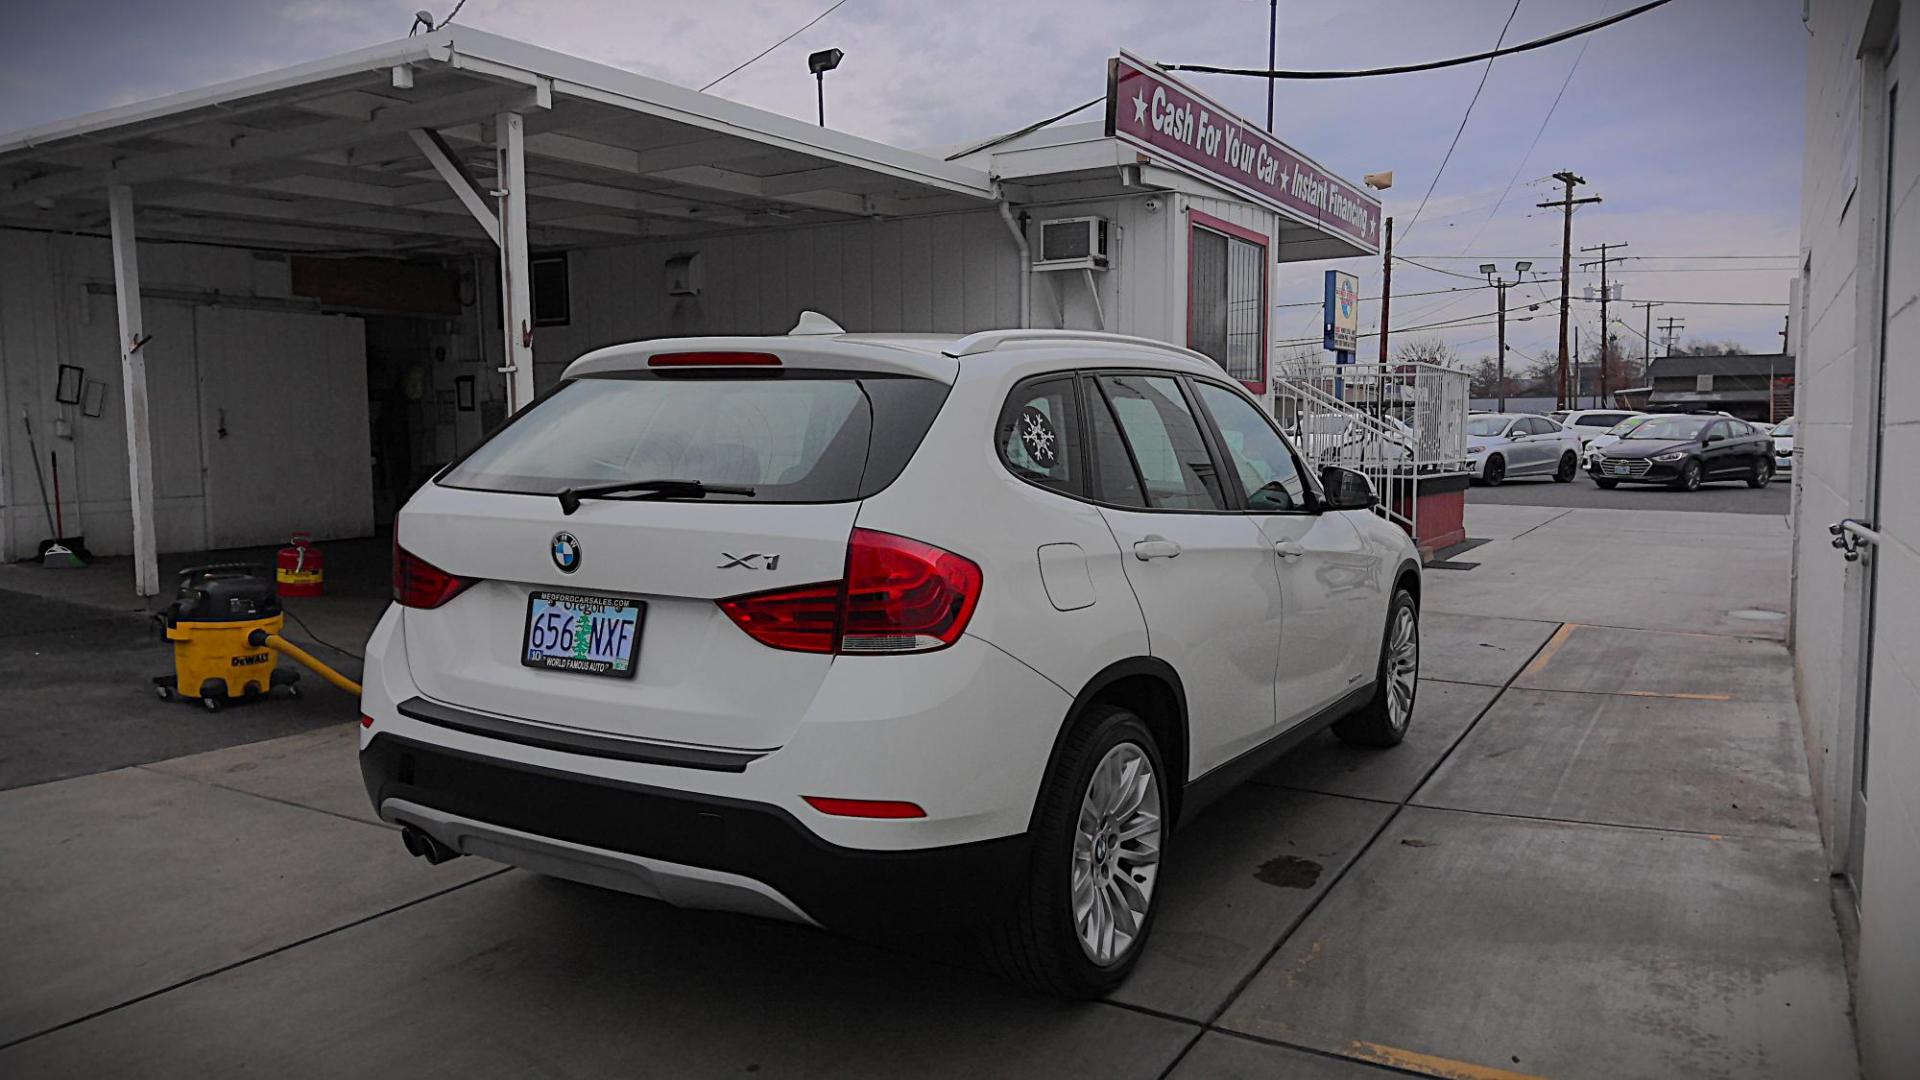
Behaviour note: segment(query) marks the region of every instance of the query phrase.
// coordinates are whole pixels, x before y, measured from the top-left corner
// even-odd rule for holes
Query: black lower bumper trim
[[[842,847],[820,839],[783,808],[749,801],[624,783],[475,755],[384,734],[376,736],[359,755],[363,777],[375,807],[395,797],[458,816],[573,843],[752,877],[777,889],[823,926],[854,934],[905,934],[991,922],[1006,914],[1028,872],[1029,840],[1026,835],[927,849],[879,851]]]
[[[395,706],[401,714],[420,721],[463,732],[546,749],[626,761],[729,772],[743,772],[750,763],[764,755],[759,752],[723,750],[650,743],[551,728],[472,712],[414,696]]]

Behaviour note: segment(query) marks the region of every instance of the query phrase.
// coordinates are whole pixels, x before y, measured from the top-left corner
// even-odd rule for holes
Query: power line
[[[1419,218],[1453,154],[1489,77],[1493,61],[1489,58],[1478,83],[1440,165],[1433,177],[1427,190],[1414,214],[1402,234],[1403,239],[1417,225]],[[1495,52],[1499,49],[1522,1],[1516,0],[1496,40]]]
[[[1004,134],[996,136],[947,156],[944,160],[951,161],[984,150],[1025,135],[1103,102],[1107,99],[1103,96],[1088,101],[1053,116]]]
[[[1470,249],[1483,233],[1485,228],[1497,214],[1538,144],[1552,118],[1592,40],[1588,37],[1583,42],[1554,99],[1531,141],[1494,206],[1462,249]],[[1602,11],[1609,0],[1603,0]]]
[[[1198,64],[1158,64],[1162,70],[1284,79],[1339,79],[1395,75],[1457,66],[1533,50],[1596,31],[1634,17],[1664,5],[1671,0],[1652,0],[1633,9],[1522,44],[1464,57],[1407,65],[1368,69],[1331,71],[1313,71],[1233,68]]]
[[[765,56],[816,24],[844,4],[848,0],[836,0],[833,4],[805,24],[780,39],[756,55],[698,89],[702,92],[709,90]]]

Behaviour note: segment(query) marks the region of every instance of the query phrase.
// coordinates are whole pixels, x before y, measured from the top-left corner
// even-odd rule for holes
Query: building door
[[[1895,50],[1884,58],[1885,90],[1882,134],[1884,151],[1876,169],[1878,218],[1874,226],[1878,241],[1871,257],[1877,265],[1870,281],[1877,318],[1865,387],[1864,434],[1865,443],[1864,494],[1860,508],[1869,526],[1883,524],[1884,453],[1888,423],[1886,395],[1890,321],[1888,281],[1895,230],[1895,178],[1904,175],[1901,154],[1911,152],[1897,141],[1897,119],[1900,100],[1896,61],[1898,54]],[[1868,804],[1872,795],[1869,782],[1876,697],[1876,675],[1896,671],[1894,664],[1882,661],[1876,623],[1890,597],[1889,584],[1894,576],[1881,564],[1888,554],[1870,545],[1856,569],[1848,600],[1856,608],[1859,647],[1850,651],[1857,666],[1855,732],[1846,870],[1857,904],[1863,895]],[[1881,690],[1880,699],[1889,705],[1885,717],[1896,714],[1891,687]]]
[[[204,306],[195,310],[194,335],[200,380],[199,418],[206,473],[207,546],[217,548],[273,544],[300,530],[321,538],[371,535],[373,524],[363,324],[360,318],[270,310]]]

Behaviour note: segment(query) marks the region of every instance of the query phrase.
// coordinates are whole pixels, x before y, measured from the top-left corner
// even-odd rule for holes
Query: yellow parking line
[[[1533,660],[1515,679],[1530,677],[1537,674],[1544,669],[1574,631],[1581,624],[1565,623],[1553,634]]]
[[[1356,1040],[1350,1044],[1350,1052],[1360,1059],[1447,1080],[1544,1080],[1537,1076],[1449,1059],[1369,1042]]]

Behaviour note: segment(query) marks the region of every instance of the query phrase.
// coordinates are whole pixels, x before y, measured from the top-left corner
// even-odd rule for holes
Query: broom
[[[42,564],[49,568],[76,568],[85,566],[91,555],[86,548],[83,537],[68,537],[64,535],[63,510],[60,489],[57,452],[50,451],[51,466],[53,481],[53,502],[55,539],[42,554]]]

